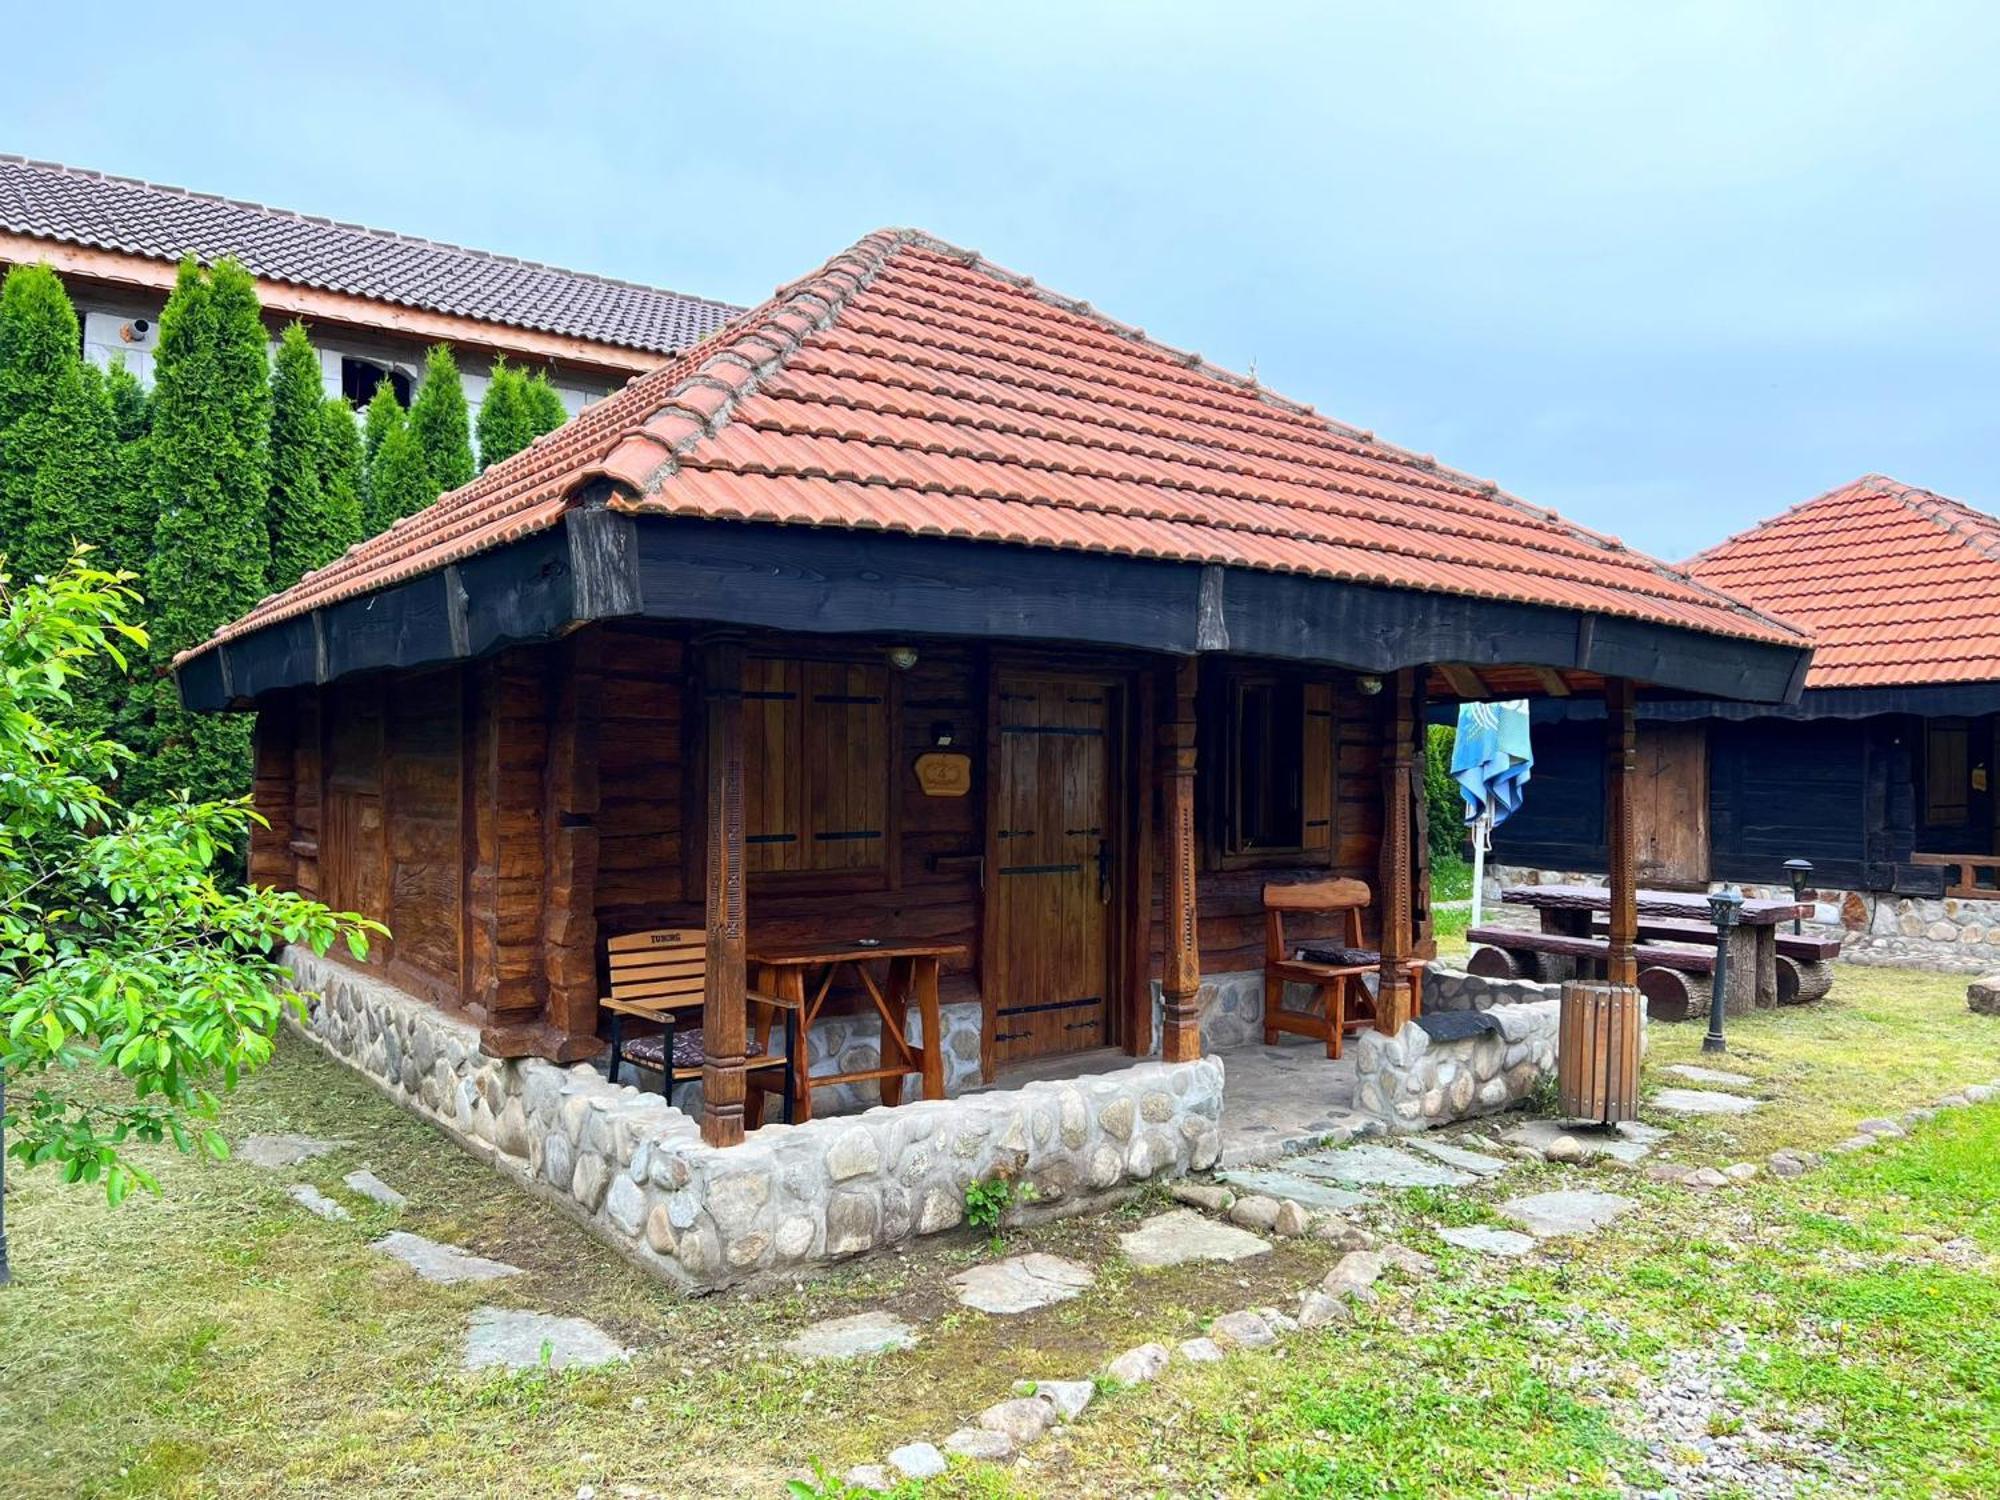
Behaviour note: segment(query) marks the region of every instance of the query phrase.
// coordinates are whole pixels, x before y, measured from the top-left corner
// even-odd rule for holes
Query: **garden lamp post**
[[[1812,862],[1801,858],[1786,860],[1783,867],[1787,872],[1795,903],[1803,904],[1803,895],[1806,882],[1813,870]],[[1802,934],[1802,918],[1795,914],[1794,921],[1794,935]]]
[[[1702,1044],[1703,1052],[1723,1052],[1728,1050],[1723,1030],[1731,930],[1736,926],[1744,898],[1734,890],[1726,889],[1708,897],[1717,936],[1716,960],[1713,972],[1709,1028]]]

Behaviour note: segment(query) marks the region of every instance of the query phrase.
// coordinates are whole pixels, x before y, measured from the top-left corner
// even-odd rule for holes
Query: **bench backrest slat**
[[[700,1004],[704,997],[707,964],[706,933],[703,929],[660,929],[614,936],[606,941],[610,987],[609,1000],[617,1006],[656,1012],[685,1009]]]

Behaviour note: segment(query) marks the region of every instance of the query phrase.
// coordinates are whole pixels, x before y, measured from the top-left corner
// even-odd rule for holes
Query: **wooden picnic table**
[[[1791,900],[1758,899],[1744,901],[1729,937],[1728,957],[1731,972],[1724,1006],[1731,1013],[1778,1004],[1777,939],[1780,926],[1811,909]],[[1502,890],[1502,903],[1538,909],[1543,932],[1568,937],[1591,938],[1593,914],[1610,910],[1610,891],[1605,887],[1555,884],[1511,887]],[[1689,920],[1712,924],[1712,913],[1706,893],[1639,889],[1635,896],[1638,918]]]
[[[944,1098],[944,1072],[939,987],[942,960],[964,955],[962,944],[854,938],[834,941],[779,943],[748,942],[745,961],[758,977],[754,988],[799,1006],[795,1061],[795,1121],[812,1119],[812,1090],[839,1084],[878,1080],[883,1104],[900,1104],[905,1075],[920,1073],[924,1099]],[[879,1067],[812,1076],[808,1036],[812,1024],[825,1004],[842,969],[851,972],[882,1018]],[[914,1000],[921,1020],[921,1042],[910,1041],[907,1010]],[[879,984],[869,965],[887,963],[886,980]]]

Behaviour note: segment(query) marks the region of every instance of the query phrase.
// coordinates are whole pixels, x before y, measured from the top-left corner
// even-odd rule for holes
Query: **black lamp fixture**
[[[1709,1030],[1702,1043],[1703,1052],[1724,1052],[1728,1049],[1723,1031],[1725,1003],[1728,979],[1729,938],[1732,930],[1737,924],[1743,904],[1743,897],[1731,888],[1710,894],[1708,899],[1717,935],[1715,966],[1713,970]]]
[[[1794,858],[1784,862],[1795,903],[1803,904],[1805,886],[1814,868],[1811,862],[1802,858]],[[1794,935],[1802,934],[1802,919],[1800,915],[1794,914]]]

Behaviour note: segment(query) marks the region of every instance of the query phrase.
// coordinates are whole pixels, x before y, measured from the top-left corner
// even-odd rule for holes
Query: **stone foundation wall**
[[[1559,999],[1495,1005],[1490,1012],[1501,1030],[1455,1041],[1438,1042],[1413,1021],[1393,1037],[1366,1030],[1348,1042],[1346,1051],[1356,1067],[1356,1105],[1397,1132],[1414,1132],[1461,1119],[1501,1111],[1527,1098],[1541,1078],[1555,1074],[1559,1018]]]
[[[566,1068],[538,1059],[496,1060],[480,1054],[476,1028],[368,975],[294,947],[286,958],[308,1007],[302,1034],[511,1177],[562,1206],[599,1237],[642,1265],[685,1286],[709,1289],[810,1267],[958,1225],[967,1184],[1002,1174],[1033,1184],[1039,1195],[1034,1217],[1064,1212],[1135,1183],[1208,1168],[1220,1154],[1224,1067],[1218,1058],[1183,1064],[1144,1062],[1108,1074],[818,1119],[800,1126],[767,1125],[738,1146],[718,1150],[701,1143],[696,1121],[654,1093],[612,1084],[585,1063]]]
[[[1815,906],[1806,931],[1842,940],[1841,958],[1857,963],[1983,974],[2000,968],[2000,901],[1968,900],[1946,897],[1913,897],[1884,892],[1819,888],[1807,892]],[[1553,871],[1511,866],[1490,866],[1485,874],[1483,922],[1532,927],[1539,923],[1536,912],[1498,905],[1500,890],[1507,885],[1542,883],[1606,884],[1602,873]],[[1791,889],[1780,883],[1732,885],[1751,899],[1786,899]],[[1716,892],[1733,883],[1711,882],[1708,889]]]
[[[1263,1042],[1264,976],[1262,969],[1204,974],[1200,994],[1202,1010],[1201,1031],[1204,1049],[1211,1052]],[[1287,985],[1286,1008],[1318,1015],[1324,1010],[1312,986],[1292,982]],[[1152,981],[1154,1052],[1159,1050],[1163,1013],[1163,993],[1159,980]],[[1373,974],[1362,976],[1363,985],[1372,996],[1376,980]]]
[[[1491,1010],[1496,1007],[1536,1003],[1560,999],[1560,985],[1523,979],[1505,979],[1476,975],[1440,964],[1434,964],[1425,971],[1423,982],[1423,1009],[1427,1013]]]

